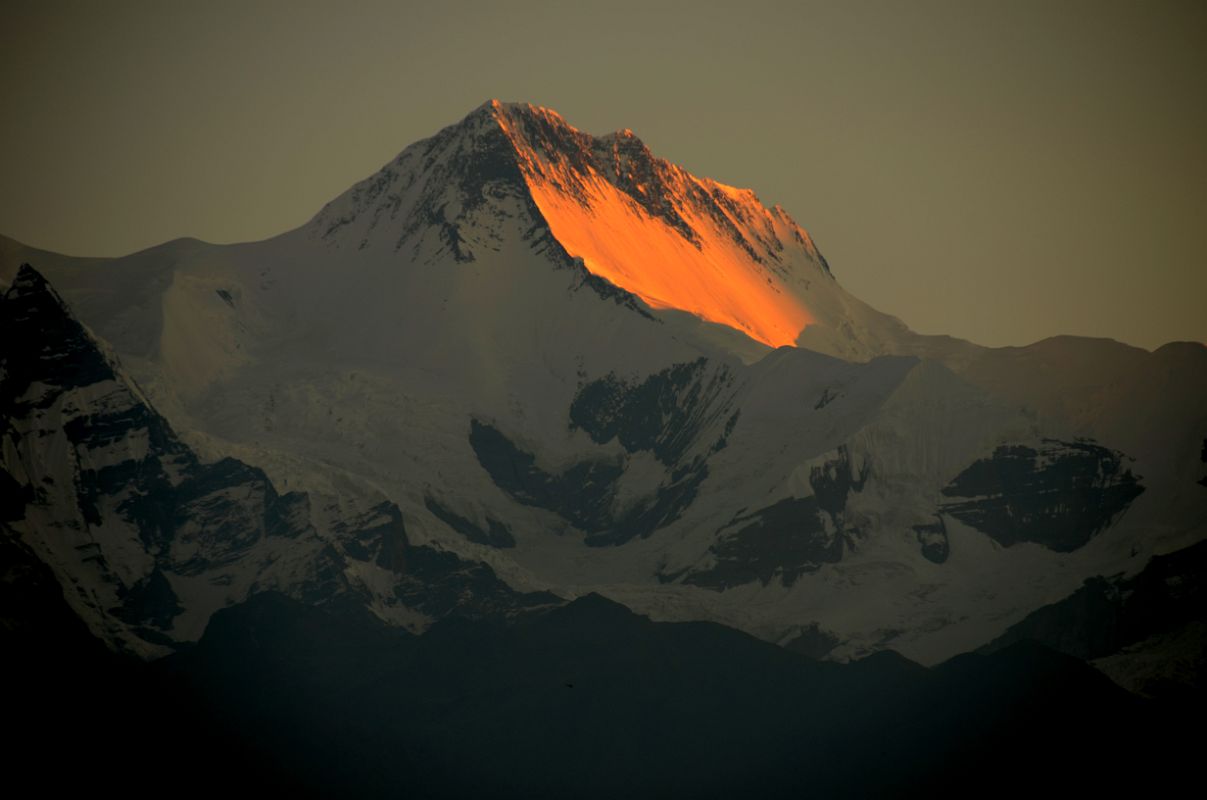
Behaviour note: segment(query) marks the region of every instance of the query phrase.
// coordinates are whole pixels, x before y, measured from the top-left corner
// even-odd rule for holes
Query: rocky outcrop
[[[689,570],[682,582],[720,590],[756,581],[766,585],[777,579],[790,588],[801,575],[816,571],[824,564],[838,562],[842,557],[847,538],[858,534],[847,526],[845,512],[849,493],[862,491],[870,473],[867,467],[854,468],[847,448],[843,446],[829,459],[811,468],[809,482],[814,494],[806,497],[789,497],[749,514],[740,513],[718,532],[718,542],[710,548],[711,566]]]
[[[940,510],[986,534],[1003,546],[1032,541],[1059,552],[1070,552],[1081,547],[1115,520],[1145,488],[1126,465],[1126,455],[1084,439],[1070,443],[1046,438],[1038,446],[1012,445],[998,447],[990,457],[974,462],[941,491],[951,499]]]

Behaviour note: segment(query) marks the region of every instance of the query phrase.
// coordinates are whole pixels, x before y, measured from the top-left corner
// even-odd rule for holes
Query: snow
[[[930,663],[987,641],[1034,608],[1070,593],[1089,575],[1138,570],[1148,556],[1207,536],[1207,492],[1185,480],[1207,422],[1205,357],[1195,351],[1120,353],[1114,345],[1075,339],[1002,351],[915,333],[848,294],[832,276],[809,236],[779,207],[768,210],[750,193],[650,160],[662,183],[639,179],[630,193],[597,168],[578,169],[528,132],[538,121],[591,153],[632,137],[592,138],[539,108],[490,103],[431,139],[416,144],[328,205],[306,226],[262,242],[218,246],[185,239],[107,262],[49,257],[44,271],[88,326],[112,345],[143,392],[204,458],[232,455],[265,470],[279,491],[308,491],[316,497],[387,498],[402,508],[410,538],[489,562],[511,585],[574,597],[594,590],[659,619],[712,619],[776,642],[813,623],[845,640],[833,657],[849,659],[887,646]],[[586,547],[581,533],[551,511],[519,504],[492,483],[467,441],[471,417],[492,423],[551,471],[587,458],[626,457],[618,503],[631,504],[657,487],[667,471],[646,452],[625,455],[615,442],[600,446],[568,425],[567,410],[582,384],[611,374],[634,381],[700,357],[736,376],[723,401],[741,414],[725,448],[708,457],[709,476],[680,520],[618,547]],[[1029,544],[1005,547],[946,516],[951,555],[943,565],[923,559],[912,526],[933,522],[943,485],[996,445],[1045,437],[1091,436],[1134,457],[1147,489],[1113,527],[1072,555]],[[709,564],[709,549],[735,514],[810,495],[809,475],[843,448],[871,477],[847,499],[846,522],[858,529],[840,562],[802,576],[792,587],[756,582],[717,592],[657,577]],[[175,634],[195,639],[212,610],[237,599],[253,584],[292,586],[327,533],[307,542],[267,542],[220,574],[172,579],[186,609]],[[435,494],[465,516],[506,521],[518,540],[513,551],[469,544],[425,508],[424,495]],[[457,165],[495,153],[501,137],[510,145],[524,185],[463,183]],[[388,574],[360,564],[349,578],[368,588],[374,614],[414,631],[431,621],[388,601]],[[80,582],[91,609],[111,607],[94,568],[57,549],[41,553]],[[115,528],[105,543],[135,573],[146,565]],[[101,466],[146,445],[136,438],[88,456]],[[600,296],[581,266],[636,296]],[[664,200],[697,240],[640,202]],[[78,521],[49,517],[31,520],[27,527],[69,531]],[[1,249],[0,276],[28,250]],[[29,458],[58,462],[57,439]],[[720,435],[714,426],[693,446],[699,455]]]

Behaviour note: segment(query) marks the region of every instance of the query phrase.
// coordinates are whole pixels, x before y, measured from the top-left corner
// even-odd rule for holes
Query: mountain
[[[949,795],[976,785],[994,797],[1024,790],[1040,779],[1057,788],[1162,790],[1194,763],[1161,714],[1076,660],[1027,642],[990,656],[965,656],[929,670],[888,654],[842,665],[815,662],[714,623],[655,623],[595,594],[521,618],[511,625],[447,618],[421,637],[405,637],[268,593],[218,613],[197,647],[154,665],[189,686],[212,717],[233,719],[244,737],[265,745],[271,762],[292,764],[310,788],[335,795],[451,797],[666,797],[799,796],[803,789],[822,797]],[[1170,764],[1157,771],[1150,758]],[[1000,770],[1006,757],[1015,769]]]
[[[312,604],[354,604],[416,631],[453,610],[462,614],[499,613],[558,601],[554,596],[516,593],[486,567],[425,546],[411,546],[400,511],[388,501],[361,508],[340,499],[295,492],[279,493],[262,471],[230,457],[203,463],[154,409],[119,364],[73,316],[39,272],[24,265],[0,300],[0,442],[3,446],[0,479],[4,500],[0,529],[7,547],[47,565],[65,591],[64,600],[95,634],[115,648],[145,657],[161,656],[200,636],[213,612],[261,591],[279,590]]]
[[[1207,347],[1175,342],[1152,353],[1109,341],[1061,337],[1025,347],[992,349],[945,337],[922,336],[846,293],[811,238],[782,210],[657,158],[630,131],[591,137],[546,108],[489,102],[431,138],[415,143],[297,229],[260,242],[221,246],[181,239],[118,259],[73,259],[0,242],[0,276],[12,281],[4,312],[14,320],[39,279],[16,270],[26,260],[50,281],[85,327],[50,348],[86,351],[81,335],[106,355],[84,377],[43,381],[35,322],[5,337],[5,358],[32,363],[30,383],[12,389],[3,468],[31,499],[11,529],[51,567],[92,630],[113,644],[154,655],[198,639],[212,613],[267,588],[322,605],[347,597],[390,623],[417,632],[461,606],[456,598],[425,607],[428,577],[399,591],[398,545],[448,561],[429,582],[450,587],[449,598],[485,594],[484,608],[509,613],[595,592],[659,620],[709,620],[839,661],[891,648],[929,665],[979,647],[1096,576],[1136,576],[1150,560],[1207,538],[1200,446],[1207,435]],[[28,385],[49,393],[30,406]]]
[[[345,605],[312,606],[271,591],[217,612],[197,645],[149,664],[122,661],[60,625],[54,641],[78,646],[70,661],[40,660],[41,650],[6,650],[6,665],[28,690],[6,703],[6,722],[17,731],[11,776],[36,781],[58,767],[57,785],[74,791],[107,784],[137,795],[173,786],[189,796],[221,791],[287,791],[300,797],[666,797],[799,796],[803,789],[822,797],[935,797],[969,791],[1003,797],[1035,786],[1103,792],[1172,790],[1195,774],[1197,751],[1161,709],[1134,697],[1079,661],[1027,642],[988,656],[963,656],[929,670],[887,653],[848,664],[819,663],[713,623],[654,623],[594,594],[512,620],[446,618],[418,637]],[[46,590],[38,621],[43,632],[51,609],[71,619]],[[64,724],[77,735],[63,743]]]
[[[1060,652],[1089,661],[1120,684],[1136,692],[1182,704],[1202,706],[1207,672],[1207,594],[1203,586],[1207,565],[1207,541],[1154,559],[1135,577],[1113,576],[1091,578],[1071,596],[1033,612],[981,649],[990,653],[1021,641],[1037,641]]]

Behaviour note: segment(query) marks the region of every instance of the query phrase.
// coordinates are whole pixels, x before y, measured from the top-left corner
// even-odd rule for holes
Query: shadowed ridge
[[[27,389],[36,382],[67,389],[114,378],[114,368],[105,357],[95,341],[75,318],[64,300],[39,271],[26,262],[19,269],[7,291],[0,295],[0,362],[4,363],[0,376],[0,409],[13,416],[30,404],[38,404],[42,399],[25,397]],[[29,346],[34,342],[41,342],[41,347]]]

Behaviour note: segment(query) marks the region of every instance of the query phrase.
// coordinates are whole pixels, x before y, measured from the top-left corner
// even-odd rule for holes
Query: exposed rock
[[[1139,480],[1124,464],[1125,455],[1085,440],[1070,442],[1046,439],[1037,447],[1018,445],[999,446],[989,458],[978,460],[962,472],[942,491],[946,497],[957,498],[943,505],[940,510],[985,533],[1004,546],[1033,541],[1058,552],[1070,552],[1082,546],[1113,522],[1144,489]]]

